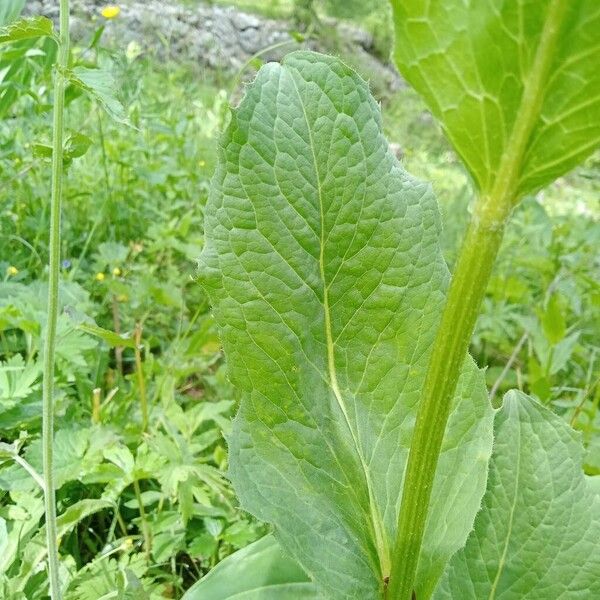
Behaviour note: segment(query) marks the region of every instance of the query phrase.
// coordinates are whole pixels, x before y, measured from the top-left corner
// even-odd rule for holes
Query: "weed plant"
[[[225,440],[239,398],[226,377],[219,340],[206,296],[196,282],[196,260],[203,246],[203,210],[216,160],[216,140],[228,121],[228,85],[192,65],[163,63],[131,46],[123,54],[108,52],[100,44],[72,49],[76,58],[108,69],[115,75],[132,127],[125,127],[111,120],[99,104],[70,85],[66,91],[66,135],[78,149],[66,158],[55,381],[56,430],[54,452],[61,567],[65,600],[97,600],[118,590],[119,598],[175,598],[226,556],[263,536],[268,528],[241,511],[225,475],[228,464]],[[52,45],[43,41],[12,43],[4,53],[21,53],[21,80],[4,79],[0,92],[0,597],[7,600],[42,600],[48,596],[43,519],[41,418],[42,350],[46,324],[50,170],[49,165]],[[488,365],[485,378],[495,398],[515,387],[538,399],[584,435],[586,474],[600,476],[600,350],[597,333],[600,328],[598,158],[594,157],[518,208],[496,263],[470,349],[478,365]],[[384,123],[389,140],[398,141],[402,164],[418,177],[432,181],[443,211],[445,256],[452,266],[472,199],[465,172],[417,95],[408,88],[384,104]]]

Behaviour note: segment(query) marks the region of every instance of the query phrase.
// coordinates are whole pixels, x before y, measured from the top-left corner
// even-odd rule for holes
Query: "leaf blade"
[[[543,187],[578,164],[600,145],[600,75],[595,67],[600,60],[600,48],[597,33],[600,27],[600,12],[594,0],[545,0],[533,3],[477,2],[445,2],[438,0],[426,3],[421,0],[392,0],[396,33],[395,60],[402,73],[424,98],[432,111],[441,121],[448,136],[483,194],[490,193],[500,177],[508,175],[516,198]],[[502,168],[509,161],[515,162],[511,169]]]
[[[236,552],[222,561],[202,579],[185,593],[183,600],[267,600],[271,599],[292,600],[315,600],[319,598],[315,587],[297,564],[284,554],[272,535],[268,535]]]
[[[275,525],[278,542],[316,581],[324,595],[334,598],[382,598],[385,578],[389,573],[390,540],[394,538],[402,480],[420,391],[448,277],[439,246],[439,214],[429,187],[412,179],[401,169],[383,136],[379,109],[365,82],[340,61],[312,53],[292,53],[279,65],[264,66],[236,112],[225,136],[206,214],[206,244],[201,261],[201,278],[211,298],[229,365],[230,376],[244,396],[229,439],[231,475],[245,509]],[[485,487],[486,462],[491,448],[491,412],[481,374],[469,359],[465,365],[435,486],[425,552],[420,571],[422,589],[432,589],[449,556],[464,543]],[[463,477],[445,476],[458,465]],[[464,506],[459,514],[450,498]]]
[[[80,66],[78,66],[67,72],[69,80],[72,84],[84,90],[92,99],[96,100],[99,104],[114,121],[126,125],[131,126],[124,108],[117,96],[116,84],[111,73],[107,70],[98,68],[94,69]]]
[[[475,527],[465,547],[453,557],[435,595],[436,600],[446,598],[495,598],[499,599],[595,597],[600,591],[600,583],[596,575],[600,564],[600,520],[598,516],[600,500],[581,470],[583,451],[579,437],[562,419],[524,394],[514,391],[506,395],[503,407],[497,413],[495,425],[495,445],[490,467],[488,489],[484,497],[482,510],[476,518]]]
[[[100,339],[112,347],[119,347],[136,348],[135,338],[119,334],[110,330],[105,329],[98,326],[93,323],[81,323],[77,325],[77,329],[94,336]]]
[[[21,18],[0,28],[0,44],[10,42],[43,37],[50,37],[54,38],[53,26],[53,22],[45,16],[35,16],[33,17]]]

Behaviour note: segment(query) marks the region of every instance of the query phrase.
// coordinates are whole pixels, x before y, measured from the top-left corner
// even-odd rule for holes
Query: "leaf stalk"
[[[51,196],[50,206],[49,257],[49,274],[46,336],[44,342],[42,398],[42,432],[44,495],[50,595],[52,600],[61,600],[59,572],[58,538],[53,467],[54,411],[54,383],[56,336],[59,301],[59,284],[61,236],[60,229],[62,196],[63,190],[63,154],[65,89],[66,83],[64,73],[68,66],[70,40],[69,35],[69,0],[60,0],[58,54],[54,77],[53,138]]]
[[[524,86],[517,117],[489,189],[484,190],[476,202],[474,214],[467,231],[452,278],[447,300],[433,347],[410,449],[398,522],[396,541],[394,546],[388,598],[392,600],[411,600],[414,590],[418,564],[438,460],[455,390],[493,267],[510,213],[522,194],[521,172],[531,134],[539,117],[546,84],[551,72],[553,56],[569,4],[566,0],[550,0],[545,23],[528,75],[524,78]]]
[[[401,505],[387,598],[391,600],[412,600],[421,546],[426,524],[434,477],[454,394],[491,273],[503,236],[505,222],[509,212],[508,203],[494,204],[492,211],[490,203],[481,202],[485,208],[474,215],[469,225],[457,262],[437,336],[433,348],[410,449]]]

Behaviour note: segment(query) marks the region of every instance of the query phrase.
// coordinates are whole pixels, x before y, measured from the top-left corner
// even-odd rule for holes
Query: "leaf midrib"
[[[499,167],[491,188],[488,192],[493,204],[500,204],[510,209],[518,199],[517,194],[522,174],[520,172],[531,134],[538,120],[541,107],[545,93],[545,84],[549,75],[558,36],[561,30],[561,23],[568,5],[567,0],[553,0],[550,5],[531,68],[527,74],[523,91],[517,112],[517,116],[512,128],[509,139],[505,146],[500,160]]]
[[[517,429],[516,449],[517,459],[515,467],[515,481],[513,491],[513,495],[510,509],[506,535],[505,537],[503,550],[499,561],[497,571],[489,593],[488,600],[495,600],[497,588],[502,574],[506,565],[509,545],[512,534],[520,481],[521,471],[521,429],[520,425]]]
[[[343,415],[347,427],[351,435],[355,449],[361,464],[369,496],[369,509],[375,542],[377,550],[382,579],[389,575],[390,565],[389,552],[382,521],[376,506],[369,472],[360,448],[356,434],[352,426],[342,395],[337,378],[329,301],[329,293],[325,273],[324,262],[325,230],[324,226],[325,220],[321,183],[311,127],[302,98],[294,77],[290,73],[290,79],[298,98],[307,129],[316,182],[319,207],[320,226],[319,253],[319,270],[323,288],[324,329],[326,345],[329,382],[335,398]]]

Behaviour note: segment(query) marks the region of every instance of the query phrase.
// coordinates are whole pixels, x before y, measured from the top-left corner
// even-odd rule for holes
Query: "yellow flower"
[[[121,272],[120,268],[116,267],[112,269],[112,272],[113,276],[117,277],[121,275]]]
[[[129,298],[128,297],[126,294],[120,294],[116,298],[118,302],[127,302]]]
[[[96,280],[100,282],[104,281],[105,277],[105,274],[102,272],[98,272],[95,277]]]
[[[18,272],[19,272],[17,268],[13,266],[9,266],[7,269],[7,273],[9,276],[13,276],[18,274]]]
[[[200,160],[198,164],[199,164],[200,167],[204,167],[206,165],[206,161],[202,160]]]
[[[132,548],[133,546],[133,542],[131,538],[127,538],[122,542],[121,547],[121,549],[124,550],[128,550]]]
[[[104,18],[108,19],[112,19],[116,17],[120,14],[120,7],[115,5],[107,5],[101,10],[101,14]]]

